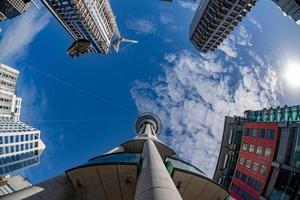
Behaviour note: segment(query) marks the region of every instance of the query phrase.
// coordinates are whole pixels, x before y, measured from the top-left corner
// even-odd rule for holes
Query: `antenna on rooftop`
[[[133,44],[137,44],[138,42],[139,41],[124,38],[122,37],[117,26],[116,25],[115,32],[115,38],[117,38],[113,41],[112,41],[111,45],[114,50],[118,53],[120,49],[120,45],[122,43],[128,43],[125,46],[121,47],[121,49],[124,49],[129,46]]]

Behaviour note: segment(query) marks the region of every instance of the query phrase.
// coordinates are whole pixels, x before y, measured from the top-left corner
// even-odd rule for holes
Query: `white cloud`
[[[282,87],[277,75],[268,59],[262,58],[253,51],[247,51],[243,54],[227,59],[223,58],[229,55],[220,51],[215,53],[203,54],[200,55],[191,53],[190,51],[185,50],[180,52],[165,54],[166,63],[162,64],[164,75],[154,79],[152,83],[148,83],[137,81],[131,91],[132,95],[140,112],[150,111],[158,114],[161,118],[166,131],[161,135],[161,139],[168,144],[184,159],[193,163],[208,174],[207,175],[211,177],[213,175],[218,155],[219,147],[222,137],[225,115],[242,115],[245,110],[252,109],[257,109],[277,105],[279,97],[282,93]],[[238,52],[245,47],[250,48],[251,41],[241,45],[236,42],[231,44],[233,49]],[[231,41],[237,41],[239,31],[235,35],[231,36]]]
[[[39,12],[35,7],[31,6],[28,11],[21,15],[10,21],[7,27],[3,30],[2,37],[0,43],[0,62],[8,63],[13,64],[19,59],[27,54],[27,49],[29,45],[34,39],[39,32],[46,26],[49,21],[49,16],[46,11],[42,8]]]
[[[260,23],[253,17],[248,17],[250,18],[247,18],[250,22],[262,32],[262,27]]]
[[[176,17],[171,14],[164,11],[163,13],[162,11],[159,17],[160,22],[168,28],[168,29],[173,30],[177,30],[182,29],[182,26],[178,26],[178,23],[176,23],[175,18]]]
[[[191,2],[183,0],[179,0],[178,2],[181,7],[189,9],[193,11],[196,11],[198,7],[198,3],[196,2]]]
[[[156,27],[152,20],[148,19],[138,18],[132,18],[134,19],[127,20],[126,23],[126,27],[129,29],[136,31],[137,33],[146,34],[153,34],[155,33],[157,28]]]

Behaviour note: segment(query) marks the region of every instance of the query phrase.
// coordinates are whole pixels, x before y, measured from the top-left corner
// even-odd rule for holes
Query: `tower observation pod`
[[[64,200],[68,199],[73,200],[172,200],[219,200],[232,199],[228,192],[217,183],[207,177],[201,170],[179,158],[173,150],[158,139],[158,135],[162,132],[162,124],[159,118],[155,114],[149,113],[142,113],[137,119],[135,124],[136,136],[130,140],[125,142],[101,155],[90,159],[86,163],[68,170],[64,173],[36,185],[6,196],[1,199],[6,199],[49,200]]]

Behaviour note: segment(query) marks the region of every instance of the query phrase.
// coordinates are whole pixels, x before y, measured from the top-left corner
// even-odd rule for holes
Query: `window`
[[[257,135],[257,129],[253,129],[252,132],[251,136],[254,137],[258,136]]]
[[[260,169],[260,174],[265,175],[266,173],[267,167],[264,165],[262,165]]]
[[[4,153],[3,151],[3,147],[0,147],[0,155]],[[0,160],[1,160],[1,159],[0,158]]]
[[[240,173],[241,175],[240,171],[236,170],[235,175],[236,178],[240,178]]]
[[[236,186],[233,182],[231,185],[231,189],[232,191],[236,191]]]
[[[14,143],[14,136],[12,136],[14,135],[10,136],[10,143]]]
[[[258,155],[262,155],[262,149],[263,151],[262,146],[257,146],[256,153]]]
[[[240,157],[240,162],[239,160],[240,164],[240,165],[244,165],[245,159],[246,158]]]
[[[268,130],[268,133],[267,138],[270,139],[274,139],[274,129],[270,129],[272,130]]]
[[[247,178],[247,175],[243,174],[242,173],[241,180],[241,181],[245,182]]]
[[[251,168],[251,160],[247,160],[246,162],[246,166],[247,168]]]
[[[247,182],[247,186],[248,184],[251,188],[252,187],[254,183],[254,179],[251,177],[249,177]]]
[[[254,162],[253,165],[252,169],[254,170],[252,171],[257,171],[258,169],[259,164],[256,162]]]
[[[260,191],[262,185],[261,182],[257,181],[256,180],[255,186],[256,187],[254,187],[256,191]]]
[[[33,140],[33,134],[30,134],[30,140]]]
[[[9,147],[7,145],[5,148],[5,153],[9,153]]]
[[[29,134],[25,135],[25,141],[28,141],[29,139],[29,135],[27,135]]]
[[[242,150],[247,151],[247,143],[243,143],[242,146]]]
[[[249,136],[250,130],[249,128],[245,128],[244,132],[244,136]]]
[[[14,146],[11,146],[10,151],[12,154],[14,151]]]
[[[19,151],[20,146],[18,145],[16,145],[16,152],[20,152]]]
[[[8,144],[9,143],[8,140],[8,136],[5,136],[5,143]]]
[[[265,151],[265,155],[266,157],[270,157],[271,155],[271,148],[267,147],[266,147]]]
[[[24,140],[24,135],[21,135],[21,142],[25,141]]]
[[[237,189],[236,193],[240,196],[241,196],[243,191],[242,190],[240,187],[237,187]]]
[[[254,146],[255,145],[251,144],[249,146],[249,152],[252,152],[250,153],[254,152]]]
[[[24,149],[24,144],[21,144],[21,151],[25,150]]]
[[[244,191],[242,195],[243,200],[244,199],[248,199],[249,194],[247,193],[249,192]]]
[[[19,142],[19,135],[16,135],[16,142]]]
[[[0,136],[0,144],[3,144],[3,137]]]
[[[264,129],[260,129],[260,135],[259,133],[260,138],[264,138],[265,136],[265,130]]]

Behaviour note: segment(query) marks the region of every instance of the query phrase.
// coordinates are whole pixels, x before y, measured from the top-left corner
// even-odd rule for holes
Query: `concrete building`
[[[17,122],[11,119],[0,119],[0,176],[10,173],[17,170],[26,168],[38,164],[42,153],[45,148],[45,146],[40,137],[40,131],[22,122],[18,121]]]
[[[14,176],[9,176],[8,174],[8,176],[1,178],[0,179],[0,197],[6,195],[10,194],[17,191],[25,189],[32,186],[32,184],[27,180],[21,176],[20,175]]]
[[[87,52],[90,52],[106,54],[109,52],[114,34],[117,30],[116,20],[108,0],[41,0],[53,15],[67,31],[74,39],[76,43],[76,41],[85,41],[89,42],[90,46]]]
[[[231,199],[229,193],[218,184],[209,178],[200,170],[194,166],[180,159],[172,149],[160,141],[157,136],[160,132],[162,127],[161,123],[158,117],[152,114],[146,113],[139,116],[136,122],[135,128],[137,133],[136,137],[101,155],[90,159],[87,163],[70,169],[63,174],[46,181],[39,184],[6,196],[1,199],[7,200],[11,199],[44,200],[49,199],[50,195],[52,200],[74,199],[90,200],[94,199],[133,200],[164,200],[168,199],[177,200],[208,200],[206,199],[216,200]]]
[[[25,12],[29,6],[30,2],[30,0],[1,0],[0,3],[0,21],[7,18],[10,19],[11,19]]]
[[[252,111],[246,111],[245,116],[246,122],[244,122],[242,141],[238,157],[238,161],[236,164],[233,177],[227,176],[222,177],[227,178],[226,183],[231,181],[229,191],[235,199],[248,199],[252,200],[259,199],[300,199],[300,106],[285,106],[281,107]],[[219,157],[218,166],[224,162],[224,153],[229,152],[224,147]],[[221,176],[217,167],[215,177]],[[227,140],[228,136],[224,135],[223,140]],[[226,143],[222,140],[222,146]]]
[[[6,65],[2,64],[0,64],[0,118],[12,118],[17,121],[19,120],[22,100],[21,98],[16,96],[16,86],[18,75],[19,75],[19,71],[12,68]]]
[[[17,170],[29,167],[38,164],[42,153],[45,148],[44,144],[40,138],[40,131],[20,121],[20,115],[22,98],[16,96],[16,87],[19,71],[8,66],[0,63],[0,177]]]
[[[235,168],[237,163],[241,145],[243,132],[244,123],[249,121],[242,117],[236,117],[238,116],[232,117],[226,116],[225,119],[223,134],[222,141],[220,148],[218,160],[214,175],[213,180],[217,182],[221,185],[228,190],[232,180]]]
[[[217,0],[202,0],[200,4],[190,25],[190,32],[189,37],[191,42],[195,47],[198,50],[205,53],[216,49],[237,25],[246,15],[255,4],[257,0],[229,0],[225,1]]]
[[[292,18],[296,23],[300,25],[300,1],[298,0],[273,0],[273,2],[277,4],[285,14]]]

